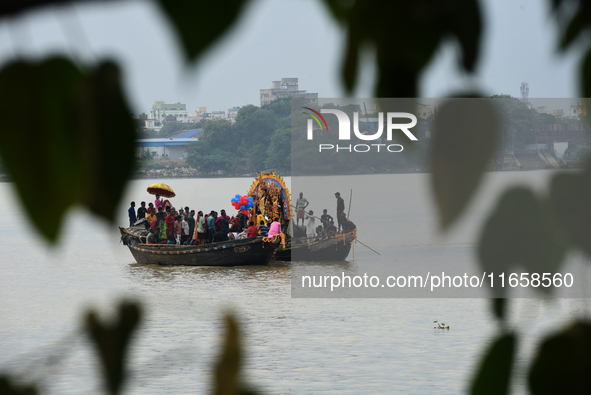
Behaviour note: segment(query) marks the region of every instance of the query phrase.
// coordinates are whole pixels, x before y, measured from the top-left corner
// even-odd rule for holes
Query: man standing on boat
[[[341,196],[340,192],[335,192],[335,196],[337,200],[337,211],[338,231],[340,231],[343,223],[343,219],[342,214],[344,213],[345,207],[344,201],[341,197]]]
[[[145,201],[142,201],[140,206],[137,211],[137,218],[138,220],[146,217],[147,210]]]
[[[299,192],[299,197],[296,201],[296,225],[299,225],[299,221],[301,218],[302,222],[302,226],[304,225],[305,213],[305,209],[309,204],[309,203],[306,198],[303,197],[303,192]]]
[[[190,210],[190,215],[187,221],[189,226],[188,240],[190,241],[193,239],[195,232],[196,223],[195,216],[195,210]]]
[[[130,226],[134,226],[132,225],[137,221],[135,209],[135,203],[136,202],[132,201],[128,210],[128,214],[130,222]]]
[[[215,222],[214,213],[216,213],[212,210],[207,220],[208,230],[208,243],[210,243],[213,241],[213,237],[215,233]]]

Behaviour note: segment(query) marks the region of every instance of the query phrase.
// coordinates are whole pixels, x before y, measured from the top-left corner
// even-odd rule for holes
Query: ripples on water
[[[291,299],[290,294],[290,264],[276,263],[264,267],[198,268],[141,266],[135,263],[128,249],[118,244],[117,231],[75,210],[66,223],[63,244],[53,252],[31,235],[22,213],[12,209],[0,224],[3,270],[0,280],[0,369],[39,380],[46,393],[96,393],[101,384],[96,376],[97,364],[87,341],[77,329],[86,308],[93,307],[108,316],[119,298],[126,297],[141,301],[147,313],[130,352],[131,379],[127,394],[160,394],[203,393],[209,390],[211,367],[220,346],[223,313],[227,308],[236,312],[243,326],[246,352],[245,379],[270,394],[345,393],[463,393],[479,357],[497,329],[486,299]],[[526,179],[535,185],[545,182],[546,172],[490,174],[487,190],[470,208],[461,225],[444,238],[437,235],[425,175],[394,175],[385,177],[398,191],[385,211],[379,205],[389,191],[365,188],[368,182],[378,186],[374,175],[318,180],[326,189],[313,186],[305,193],[316,213],[336,205],[330,193],[346,184],[355,190],[351,216],[358,226],[360,239],[383,253],[381,258],[357,244],[354,262],[358,265],[379,259],[408,264],[435,261],[445,265],[460,259],[472,260],[476,230],[503,185]],[[587,315],[587,300],[538,301],[534,299],[510,301],[511,322],[526,339],[521,345],[524,356],[531,353],[535,338],[573,315]],[[229,208],[229,199],[237,193],[245,193],[252,179],[209,179],[205,180],[167,180],[178,194],[192,199],[175,198],[173,203],[205,210]],[[126,200],[150,199],[144,190],[151,180],[132,182]],[[16,205],[9,184],[0,184],[0,205],[7,208]],[[451,331],[433,331],[433,320],[444,321],[451,326]],[[126,206],[122,206],[120,223],[126,223]],[[516,392],[523,392],[523,379],[519,377]]]

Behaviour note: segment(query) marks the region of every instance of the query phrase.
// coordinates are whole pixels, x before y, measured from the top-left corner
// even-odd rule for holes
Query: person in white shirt
[[[309,204],[309,203],[306,198],[303,197],[303,192],[299,192],[299,197],[296,201],[296,225],[299,225],[299,221],[301,218],[302,222],[302,226],[304,225],[304,221],[305,209]]]
[[[311,210],[307,213],[305,218],[308,220],[307,224],[307,228],[306,232],[308,239],[313,238],[314,238],[316,234],[315,227],[315,221],[314,212]]]
[[[183,243],[191,239],[191,236],[189,236],[190,230],[188,223],[183,216],[181,223],[182,232],[181,239],[181,243],[179,244],[185,244]]]

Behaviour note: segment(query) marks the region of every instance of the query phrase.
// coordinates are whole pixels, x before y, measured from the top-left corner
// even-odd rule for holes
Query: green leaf
[[[583,28],[583,24],[582,17],[579,12],[573,16],[573,17],[568,24],[560,40],[559,49],[563,51],[567,50],[571,45],[579,36]]]
[[[90,311],[87,315],[86,320],[86,331],[96,347],[103,370],[105,382],[105,386],[109,393],[114,395],[120,393],[122,385],[126,377],[125,358],[130,340],[133,333],[140,321],[141,315],[141,309],[138,304],[129,302],[122,302],[119,307],[119,315],[116,322],[106,323],[101,322],[94,311]]]
[[[233,315],[229,314],[225,316],[225,325],[226,327],[222,352],[216,365],[215,372],[214,395],[237,395],[241,393],[242,384],[240,378],[240,372],[242,360],[242,354],[241,343],[238,325]]]
[[[588,170],[583,173],[576,174],[570,173],[564,173],[554,176],[551,182],[550,189],[550,201],[555,215],[560,225],[565,229],[573,243],[583,251],[587,256],[591,256],[591,208],[589,204],[591,200],[591,172]]]
[[[87,78],[77,101],[78,113],[78,126],[81,137],[80,142],[80,151],[85,154],[80,158],[82,167],[84,184],[82,200],[94,213],[112,222],[115,218],[115,208],[122,197],[124,188],[132,172],[134,164],[136,133],[130,110],[120,87],[120,74],[116,65],[110,62],[101,63]]]
[[[359,59],[360,45],[358,39],[359,35],[355,31],[354,25],[350,27],[348,34],[347,43],[347,47],[343,64],[343,68],[342,72],[344,85],[347,92],[351,92],[355,87],[357,76]]]
[[[6,377],[0,376],[0,395],[37,395],[38,393],[34,386],[22,386],[16,385],[12,382]]]
[[[352,2],[339,0],[324,0],[323,2],[327,9],[338,22],[342,23],[346,23],[347,19],[349,18],[349,14],[351,7],[353,4]]]
[[[180,40],[186,56],[190,60],[195,60],[199,55],[220,38],[235,25],[248,0],[230,0],[222,2],[201,2],[189,0],[177,0],[173,1],[165,0],[157,0],[157,2],[168,17],[176,32]]]
[[[42,234],[52,241],[56,239],[64,211],[77,200],[80,180],[79,169],[77,165],[76,134],[73,126],[68,117],[75,112],[71,106],[75,90],[82,78],[81,72],[71,63],[64,59],[54,58],[42,63],[16,62],[7,65],[0,72],[0,105],[6,115],[0,127],[0,155],[20,198],[32,222]],[[38,212],[40,201],[40,191],[43,196],[44,205],[51,208],[42,215]]]
[[[462,1],[460,7],[461,11],[456,9],[455,12],[451,13],[452,17],[449,24],[451,31],[458,41],[461,48],[461,64],[464,70],[471,72],[475,71],[476,66],[480,51],[482,27],[482,18],[479,5],[477,0]]]
[[[506,299],[502,298],[493,298],[492,301],[493,307],[493,311],[498,320],[504,320],[506,301]]]
[[[377,0],[351,1],[323,0],[329,12],[347,31],[346,55],[343,66],[343,82],[349,92],[354,86],[358,55],[361,45],[368,45],[376,50],[377,76],[375,91],[378,97],[416,97],[418,80],[421,72],[431,61],[446,37],[451,36],[459,41],[463,69],[470,72],[474,71],[480,50],[481,25],[480,7],[478,0],[455,0],[443,2],[424,1],[395,1],[385,2]]]
[[[585,55],[581,64],[581,89],[583,97],[591,97],[591,49],[589,49]]]
[[[441,228],[446,229],[457,219],[466,206],[479,184],[482,174],[490,163],[494,149],[494,144],[499,133],[499,121],[491,104],[483,99],[453,99],[443,104],[435,117],[433,127],[433,138],[430,156],[430,165],[432,170],[431,182],[435,197]]]
[[[135,129],[130,116],[130,111],[121,93],[117,68],[111,63],[100,64],[96,69],[82,71],[66,58],[54,57],[41,62],[30,62],[20,61],[7,64],[0,72],[0,104],[6,116],[0,127],[0,155],[23,205],[35,227],[50,241],[56,241],[64,215],[68,208],[75,204],[85,205],[105,219],[112,221],[124,185],[132,171],[135,142]],[[38,210],[41,199],[47,208],[41,216]]]
[[[530,370],[528,380],[529,388],[532,395],[559,394],[580,394],[589,393],[590,384],[591,358],[591,324],[587,322],[578,322],[561,332],[548,337],[542,344],[535,358]]]
[[[484,270],[488,272],[507,272],[510,268],[522,265],[528,273],[554,272],[562,261],[568,244],[563,234],[550,219],[548,211],[540,200],[535,196],[531,190],[521,187],[516,187],[505,192],[485,224],[478,247],[479,260]],[[538,287],[546,292],[550,288]]]
[[[480,364],[478,371],[472,383],[470,390],[470,394],[475,395],[487,395],[485,394],[497,395],[508,394],[510,385],[511,374],[515,353],[517,338],[512,332],[501,336],[491,345]]]

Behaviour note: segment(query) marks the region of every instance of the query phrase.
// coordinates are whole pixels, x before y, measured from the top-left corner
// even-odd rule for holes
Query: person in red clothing
[[[175,235],[174,230],[174,226],[175,218],[174,211],[171,209],[166,211],[168,211],[168,214],[166,218],[167,230],[167,235]]]
[[[249,223],[249,227],[247,230],[247,238],[251,238],[250,237],[256,238],[257,236],[258,231],[258,227],[255,226],[253,221],[250,221]]]

